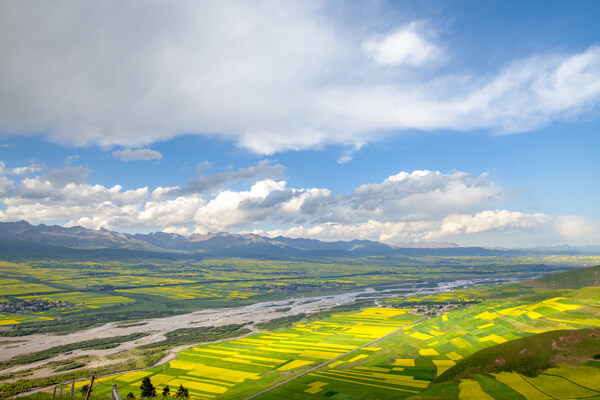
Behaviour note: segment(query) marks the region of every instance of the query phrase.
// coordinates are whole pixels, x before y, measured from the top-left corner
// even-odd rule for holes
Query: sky
[[[600,3],[596,1],[245,1],[0,1],[0,222],[18,221],[109,229],[128,233],[162,231],[186,235],[221,231],[332,240],[370,239],[392,244],[408,242],[450,242],[462,245],[517,247],[600,244],[600,20]]]

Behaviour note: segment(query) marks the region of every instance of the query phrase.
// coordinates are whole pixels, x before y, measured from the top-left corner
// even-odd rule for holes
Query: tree
[[[187,388],[186,388],[182,385],[181,384],[177,391],[176,396],[178,398],[186,399],[189,398],[189,392]]]
[[[129,392],[126,397],[128,399],[135,399],[135,395],[131,392]]]
[[[87,394],[89,386],[89,384],[84,384],[79,390],[82,394],[84,397]],[[94,390],[92,389],[91,388],[90,393]]]
[[[170,394],[170,389],[168,385],[164,387],[162,392],[162,396],[165,397],[169,396]]]
[[[156,389],[152,384],[149,377],[145,377],[142,381],[140,386],[141,392],[141,396],[142,398],[149,397],[156,397]]]

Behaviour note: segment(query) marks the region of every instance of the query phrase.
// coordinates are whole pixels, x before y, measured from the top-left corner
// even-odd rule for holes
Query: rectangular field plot
[[[131,286],[151,286],[174,285],[184,283],[193,283],[193,280],[160,277],[144,276],[140,276],[118,275],[120,276],[115,276],[93,277],[93,276],[70,279],[68,282],[70,286],[77,288],[95,286],[112,286],[116,287]],[[58,283],[62,283],[60,280]]]
[[[142,373],[147,374],[159,391],[167,384],[172,390],[182,384],[189,389],[192,396],[203,398],[242,398],[269,386],[273,380],[283,374],[291,376],[310,367],[334,358],[395,330],[418,318],[402,310],[368,309],[358,313],[336,314],[329,318],[274,332],[257,333],[244,338],[196,347],[182,351],[176,360],[170,362],[168,366],[162,366],[146,371],[113,376],[106,383],[115,382],[126,393],[131,391],[138,396]],[[366,370],[358,370],[355,375],[375,389],[379,386],[390,387],[393,392],[414,393],[429,382],[397,374],[397,370],[390,368],[384,372]],[[368,346],[343,358],[345,364],[354,365],[381,348]],[[338,371],[330,370],[337,379],[348,379],[348,376],[337,376]],[[312,390],[316,391],[317,387],[313,385]],[[330,377],[329,381],[336,380]]]
[[[35,314],[14,314],[0,315],[0,326],[15,325],[28,322],[32,322],[53,320],[55,318],[48,316],[43,313],[37,313]]]
[[[27,294],[31,293],[35,293],[56,292],[61,290],[50,286],[35,283],[31,283],[16,279],[8,278],[0,278],[0,294],[4,296],[11,296]]]
[[[139,288],[116,290],[125,293],[134,293],[147,294],[181,300],[192,299],[245,299],[253,296],[257,294],[256,292],[241,290],[239,285],[229,284],[215,283],[208,285],[180,285],[159,287]]]

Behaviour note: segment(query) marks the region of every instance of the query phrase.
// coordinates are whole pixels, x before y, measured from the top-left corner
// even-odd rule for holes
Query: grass
[[[487,374],[503,372],[514,372],[531,377],[535,377],[558,361],[565,362],[574,359],[587,358],[591,359],[594,353],[600,351],[600,328],[591,328],[589,329],[573,330],[567,331],[563,330],[551,331],[514,340],[495,346],[483,349],[460,361],[454,366],[439,376],[434,382],[472,378],[477,374]]]

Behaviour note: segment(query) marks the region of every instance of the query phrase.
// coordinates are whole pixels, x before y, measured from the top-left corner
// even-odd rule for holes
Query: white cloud
[[[474,234],[491,231],[519,232],[542,227],[549,223],[550,219],[548,215],[539,213],[533,214],[525,214],[520,212],[503,210],[488,210],[472,215],[453,214],[446,217],[442,220],[439,230],[428,233],[425,237],[426,239],[452,236],[466,233],[469,234]]]
[[[497,184],[489,180],[486,174],[474,179],[463,172],[455,172],[444,174],[438,171],[417,170],[410,173],[402,172],[389,177],[381,183],[373,184],[364,184],[360,186],[347,196],[346,202],[350,204],[354,212],[362,216],[363,221],[375,215],[382,219],[401,218],[409,216],[421,218],[437,217],[459,212],[469,211],[490,205],[500,198],[501,189]]]
[[[425,26],[423,22],[415,21],[385,36],[379,36],[369,40],[363,44],[364,51],[378,64],[386,66],[398,66],[405,65],[417,67],[431,63],[440,57],[441,53],[440,49],[426,37]]]
[[[117,150],[113,151],[112,156],[117,159],[128,162],[142,160],[140,161],[157,160],[162,160],[162,154],[157,151],[145,148],[143,149],[131,149]]]
[[[600,223],[585,217],[573,215],[568,216],[559,216],[556,220],[556,229],[561,236],[568,240],[586,241],[591,244],[595,241],[600,241]]]
[[[79,146],[86,145],[140,147],[183,134],[217,135],[262,154],[298,149],[320,148],[331,143],[357,148],[388,135],[401,134],[405,130],[488,130],[504,134],[534,130],[556,121],[577,118],[597,108],[600,96],[600,47],[594,46],[580,53],[540,55],[513,61],[475,77],[471,71],[458,71],[447,68],[443,75],[427,73],[424,68],[408,76],[387,73],[362,54],[361,42],[378,64],[423,66],[435,61],[441,52],[421,23],[413,23],[374,40],[369,32],[360,37],[345,34],[351,30],[327,11],[326,3],[312,2],[222,1],[128,4],[109,0],[97,5],[70,1],[38,2],[26,0],[2,3],[0,19],[0,111],[0,130],[24,135],[43,131],[56,142]]]
[[[0,160],[0,174],[13,175],[17,175],[28,176],[40,171],[42,171],[46,169],[44,165],[40,164],[33,164],[28,166],[11,168],[7,169],[4,162]]]
[[[178,227],[170,226],[172,227],[167,227],[163,229],[163,232],[185,236],[189,236],[191,234],[187,227]]]
[[[254,182],[264,179],[277,179],[282,177],[285,167],[280,164],[272,164],[270,160],[266,159],[258,162],[257,165],[218,173],[208,174],[202,173],[202,170],[210,166],[210,164],[203,163],[198,166],[198,175],[189,180],[188,186],[180,190],[181,193],[198,193],[213,192],[221,190],[228,185],[237,182]]]
[[[4,176],[0,176],[0,196],[3,196],[7,194],[13,186],[14,182],[6,177]]]
[[[539,214],[532,215],[504,210],[488,210],[473,215],[461,214],[454,214],[441,220],[430,220],[389,222],[383,221],[371,220],[358,224],[327,223],[308,227],[302,226],[261,232],[272,237],[280,235],[294,237],[311,237],[326,240],[346,240],[361,239],[381,241],[393,244],[402,241],[417,241],[443,239],[447,240],[463,234],[478,234],[492,232],[519,233],[530,230],[546,227],[551,218],[547,215]]]
[[[132,223],[138,225],[161,228],[166,226],[187,225],[193,222],[193,217],[197,210],[202,209],[206,207],[206,201],[198,195],[182,196],[171,199],[160,201],[147,201],[142,209],[131,217]]]
[[[501,243],[503,238],[510,238],[512,244],[523,245],[521,238],[530,237],[554,243],[569,242],[591,242],[600,238],[600,227],[598,223],[579,216],[560,216],[555,218],[543,213],[532,214],[493,208],[502,197],[501,188],[485,174],[473,179],[463,172],[418,171],[397,173],[378,183],[363,184],[348,194],[334,194],[328,188],[290,188],[284,180],[264,179],[248,168],[230,172],[253,180],[247,190],[222,190],[217,193],[186,191],[178,187],[158,187],[151,191],[146,187],[126,190],[119,185],[109,187],[85,182],[90,171],[80,167],[69,167],[50,171],[44,175],[23,178],[16,183],[0,174],[0,193],[4,207],[0,212],[0,221],[16,221],[24,219],[33,223],[53,223],[61,221],[67,226],[81,225],[87,228],[127,229],[148,228],[183,234],[222,231],[253,231],[271,236],[309,237],[326,240],[368,239],[394,243],[402,241],[445,240],[473,243],[479,237],[494,235],[494,243]]]
[[[71,221],[66,225],[81,225],[89,228],[112,227],[125,227],[140,226],[134,221],[149,194],[146,187],[133,190],[124,190],[119,184],[109,188],[99,185],[93,185],[81,183],[66,183],[59,181],[45,180],[41,177],[23,179],[15,190],[2,199],[6,207],[0,214],[0,221],[17,221],[23,219],[34,223],[54,221]]]

